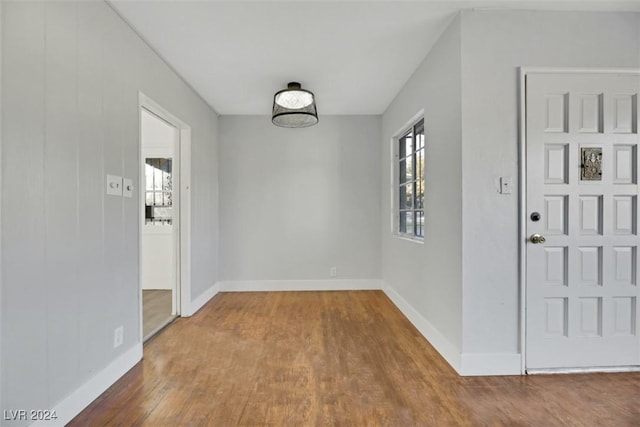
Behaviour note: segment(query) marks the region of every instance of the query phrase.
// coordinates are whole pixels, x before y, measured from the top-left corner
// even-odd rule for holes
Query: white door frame
[[[139,180],[138,216],[139,220],[138,245],[139,285],[139,294],[140,342],[144,341],[143,330],[142,284],[142,252],[141,235],[144,225],[141,209],[144,198],[142,184],[144,180],[144,169],[141,165],[142,157],[142,144],[141,117],[143,108],[147,110],[175,127],[179,131],[178,146],[175,151],[174,156],[179,166],[178,187],[178,224],[179,236],[177,236],[176,255],[176,285],[177,295],[176,314],[181,316],[190,314],[191,288],[190,274],[191,258],[190,250],[191,210],[190,188],[191,184],[191,127],[183,121],[165,109],[159,104],[143,93],[139,92],[139,103],[138,108],[139,122],[138,156]]]
[[[526,76],[533,74],[552,74],[570,73],[593,74],[640,74],[640,69],[632,68],[564,68],[542,67],[520,67],[519,92],[520,97],[519,104],[519,196],[519,285],[519,300],[520,310],[519,324],[520,336],[519,340],[521,359],[521,374],[526,374],[526,279],[527,275],[526,262],[528,235],[527,237],[526,183]],[[569,372],[583,372],[590,371],[590,368],[566,370]]]

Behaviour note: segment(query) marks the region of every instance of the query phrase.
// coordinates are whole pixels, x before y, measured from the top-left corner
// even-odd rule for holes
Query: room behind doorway
[[[143,339],[147,340],[169,323],[179,314],[177,285],[178,261],[177,229],[179,225],[177,214],[177,164],[175,156],[179,142],[179,133],[177,128],[152,112],[143,107],[141,111],[141,167],[143,171],[141,183],[143,188],[141,200],[141,279],[143,311]]]

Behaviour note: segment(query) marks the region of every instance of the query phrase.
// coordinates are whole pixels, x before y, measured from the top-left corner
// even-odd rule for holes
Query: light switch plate
[[[122,196],[122,178],[118,176],[108,175],[106,177],[106,184],[107,188],[106,189],[107,195]]]
[[[508,176],[506,177],[501,177],[500,180],[500,193],[503,194],[512,194],[513,190],[513,185],[512,178]]]
[[[124,178],[123,181],[123,196],[129,198],[133,197],[133,180],[131,179]]]

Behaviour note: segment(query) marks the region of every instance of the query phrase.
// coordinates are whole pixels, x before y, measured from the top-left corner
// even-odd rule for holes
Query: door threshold
[[[173,316],[168,317],[164,322],[150,332],[147,336],[143,338],[143,345],[145,344],[153,338],[164,329],[167,327],[176,320],[179,316],[175,315],[171,315]]]
[[[631,365],[629,366],[596,367],[568,368],[545,368],[527,369],[526,372],[529,375],[567,374],[601,373],[615,373],[636,372],[640,372],[640,366]]]

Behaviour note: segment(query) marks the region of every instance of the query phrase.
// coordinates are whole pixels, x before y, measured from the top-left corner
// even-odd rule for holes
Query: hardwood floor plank
[[[68,425],[75,426],[441,426],[640,426],[640,373],[552,375],[496,377],[459,377],[381,291],[337,292],[220,293],[192,318],[178,320],[145,346],[143,360]]]

